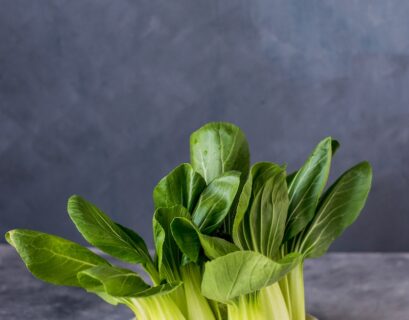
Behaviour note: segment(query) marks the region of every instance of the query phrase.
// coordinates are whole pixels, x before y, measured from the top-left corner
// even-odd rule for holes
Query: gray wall
[[[409,18],[409,3],[405,1],[364,0],[354,1],[241,0],[109,1],[59,1],[1,0],[0,23],[0,232],[17,227],[34,228],[81,241],[64,210],[67,197],[76,192],[96,203],[117,220],[132,227],[151,240],[152,188],[159,179],[180,162],[188,161],[188,135],[207,121],[226,120],[240,125],[248,136],[254,161],[265,160],[288,163],[290,171],[300,165],[320,138],[331,135],[343,143],[333,166],[334,176],[360,160],[367,159],[373,164],[375,179],[368,204],[359,220],[332,248],[338,250],[365,250],[386,251],[409,250]]]

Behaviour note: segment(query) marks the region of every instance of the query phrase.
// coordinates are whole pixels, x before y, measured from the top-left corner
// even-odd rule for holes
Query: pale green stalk
[[[201,293],[201,281],[202,279],[201,274],[200,267],[194,264],[190,263],[181,268],[181,275],[184,286],[186,301],[188,318],[198,320],[216,320],[212,310],[208,301]]]
[[[265,319],[284,320],[291,320],[283,294],[278,283],[276,282],[270,286],[260,290],[260,303],[264,309],[264,313]]]
[[[228,320],[251,320],[258,319],[281,320],[292,320],[289,315],[284,297],[283,298],[282,292],[278,283],[273,283],[275,284],[262,289],[257,293],[241,296],[233,303],[228,306]]]
[[[292,320],[306,320],[305,297],[304,289],[303,268],[303,263],[300,263],[287,274],[280,282],[280,286],[282,291],[286,298],[286,303]]]
[[[228,312],[228,319],[240,320],[263,319],[262,311],[260,308],[256,294],[249,294],[251,295],[241,296],[233,303],[229,304],[227,308]]]
[[[165,295],[161,296],[157,296],[146,298],[136,298],[130,299],[130,303],[127,304],[135,314],[137,320],[154,320],[158,319],[181,320],[185,320],[187,319],[177,305],[170,296]]]
[[[292,311],[291,298],[291,294],[287,277],[285,276],[279,281],[279,285],[282,292],[282,294],[286,304],[290,320],[291,318],[292,320]]]

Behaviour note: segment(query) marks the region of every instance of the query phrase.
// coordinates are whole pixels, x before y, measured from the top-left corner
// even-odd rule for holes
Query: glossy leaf
[[[155,209],[162,207],[171,207],[177,205],[181,205],[188,209],[189,212],[193,212],[194,207],[201,193],[206,186],[206,183],[202,176],[194,171],[190,164],[186,164],[186,163],[179,166],[172,171],[159,182],[155,188],[153,194]]]
[[[319,199],[327,181],[330,169],[332,149],[332,139],[328,137],[318,144],[306,162],[293,178],[288,189],[289,199],[289,207],[286,227],[285,238],[287,240],[293,237],[301,231],[313,218]]]
[[[209,234],[218,229],[227,215],[233,203],[240,184],[240,172],[231,171],[226,173],[219,177],[214,179],[206,188],[201,195],[192,216],[192,220],[202,233]]]
[[[279,280],[296,265],[300,262],[300,255],[293,253],[286,256],[277,262],[261,254],[251,251],[237,251],[221,257],[206,263],[202,283],[202,294],[209,299],[224,303],[229,303],[239,296],[251,293],[259,290],[270,285]]]
[[[154,239],[158,262],[159,271],[161,278],[167,279],[170,282],[178,282],[180,279],[180,275],[178,270],[182,260],[182,254],[177,245],[171,231],[171,223],[174,218],[181,217],[190,218],[190,215],[186,208],[179,206],[175,206],[170,208],[160,208],[156,210],[153,219]]]
[[[372,169],[368,162],[362,162],[347,171],[329,188],[322,198],[320,202],[318,210],[313,220],[308,227],[303,235],[300,251],[307,257],[312,258],[319,257],[327,251],[331,243],[350,225],[354,222],[363,208],[367,198],[370,189],[372,178]]]
[[[276,164],[263,162],[255,164],[252,168],[248,179],[241,194],[233,227],[233,238],[236,244],[245,250],[252,250],[263,254],[271,258],[275,257],[283,238],[288,206],[288,200],[286,178],[285,170]]]
[[[340,147],[340,143],[337,140],[333,139],[332,138],[331,142],[332,158],[336,152],[339,148]],[[298,171],[295,171],[290,174],[288,174],[286,179],[288,187],[292,182],[292,181],[295,177]]]
[[[75,195],[69,198],[67,207],[69,215],[79,231],[89,243],[114,257],[127,262],[133,263],[152,264],[148,250],[144,241],[137,233],[114,222],[104,213],[94,205],[79,196]]]
[[[193,262],[197,262],[199,257],[201,247],[202,247],[206,256],[210,259],[214,259],[220,256],[239,250],[239,248],[226,240],[216,237],[209,236],[202,234],[199,230],[189,219],[183,218],[175,218],[171,225],[172,233],[181,251]]]
[[[88,249],[74,242],[55,236],[36,231],[20,229],[16,229],[8,232],[6,235],[6,239],[16,250],[32,274],[36,277],[44,281],[59,285],[72,286],[81,286],[77,279],[77,273],[83,270],[100,265],[105,265],[109,266],[108,262]]]
[[[128,297],[139,292],[141,292],[150,288],[150,286],[144,282],[142,278],[137,274],[130,270],[117,267],[107,266],[101,265],[103,266],[98,266],[84,270],[78,273],[78,280],[82,287],[91,292],[97,293],[104,292],[109,295],[115,297]]]
[[[202,175],[208,185],[214,179],[229,171],[235,170],[243,173],[243,178],[247,174],[249,167],[250,159],[248,143],[244,134],[238,127],[230,123],[218,122],[213,122],[205,125],[193,133],[190,138],[190,149],[191,163],[194,170]]]
[[[198,230],[189,219],[185,218],[178,217],[172,220],[171,226],[171,230],[173,237],[181,251],[189,258],[189,260],[196,263],[198,260],[201,246],[200,241],[199,232]]]

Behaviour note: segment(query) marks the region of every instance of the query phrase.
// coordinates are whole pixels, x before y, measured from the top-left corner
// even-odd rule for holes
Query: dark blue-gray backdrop
[[[115,0],[60,1],[1,0],[0,23],[0,232],[17,227],[38,229],[80,241],[80,237],[69,220],[65,210],[66,200],[73,193],[81,194],[98,205],[115,219],[134,228],[151,242],[152,188],[159,179],[180,162],[188,161],[188,135],[207,121],[222,120],[234,122],[243,128],[250,140],[253,161],[265,160],[287,162],[290,170],[300,165],[320,138],[330,135],[340,140],[342,147],[335,159],[332,177],[360,160],[369,159],[374,169],[374,181],[368,204],[358,221],[332,248],[338,250],[365,250],[386,251],[409,250],[409,2],[380,0],[344,1],[251,0],[231,1],[217,0],[135,1]]]

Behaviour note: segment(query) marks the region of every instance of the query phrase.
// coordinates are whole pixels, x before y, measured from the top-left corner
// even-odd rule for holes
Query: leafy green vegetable
[[[134,292],[132,293],[132,297],[139,298],[144,298],[156,296],[161,295],[166,295],[178,289],[183,283],[181,282],[177,282],[173,283],[167,283],[149,288],[143,291],[138,292]]]
[[[285,167],[269,162],[259,162],[250,167],[249,147],[243,132],[235,125],[221,122],[207,124],[193,133],[190,140],[191,163],[181,164],[160,180],[154,189],[153,235],[156,255],[152,258],[144,241],[136,232],[113,221],[93,204],[76,195],[69,199],[67,208],[70,217],[79,231],[90,244],[115,258],[131,264],[141,264],[150,281],[133,270],[113,265],[89,249],[68,240],[36,231],[18,229],[9,231],[5,238],[17,251],[32,274],[40,279],[54,284],[81,287],[113,305],[122,304],[130,308],[138,320],[166,319],[171,320],[243,320],[258,319],[281,320],[306,320],[303,273],[304,259],[318,257],[325,253],[333,241],[357,218],[365,203],[371,186],[372,170],[368,162],[363,162],[346,171],[335,183],[324,192],[333,156],[339,147],[338,141],[328,137],[318,144],[301,168],[288,175]]]
[[[159,277],[144,240],[134,231],[114,222],[98,208],[89,202],[79,196],[75,195],[68,200],[67,210],[70,216],[79,231],[89,243],[114,257],[126,262],[135,263],[141,263],[149,274],[155,283],[159,283]]]
[[[321,194],[328,178],[331,161],[332,147],[332,138],[327,138],[319,143],[307,161],[296,174],[289,185],[288,192],[290,201],[289,206],[285,238],[290,239],[301,231],[312,219]]]
[[[171,207],[177,205],[185,206],[189,212],[193,212],[194,208],[199,197],[206,186],[206,182],[201,175],[195,172],[190,164],[184,163],[173,170],[158,183],[154,190],[153,195],[155,207],[156,209],[162,207]]]
[[[206,182],[209,183],[214,179],[229,171],[235,170],[244,173],[248,172],[250,159],[248,143],[242,131],[237,126],[227,123],[209,123],[202,127],[191,135],[190,142],[190,149],[191,163],[194,170],[203,176]]]
[[[191,221],[192,220],[182,217],[177,217],[172,220],[171,229],[172,235],[177,245],[183,253],[188,257],[190,261],[194,262],[198,262],[200,251],[200,232],[197,228]]]
[[[198,227],[200,231],[206,234],[209,234],[218,229],[227,215],[234,201],[240,183],[239,172],[228,172],[214,179],[206,188],[201,195],[192,216],[192,220]]]
[[[98,293],[100,292],[104,292],[113,297],[128,297],[150,288],[148,284],[145,283],[139,275],[130,270],[121,268],[103,265],[101,265],[84,270],[78,273],[77,277],[80,284],[89,291]]]
[[[194,170],[203,176],[207,184],[229,171],[237,171],[241,173],[240,177],[241,181],[239,188],[239,194],[247,176],[250,165],[250,156],[248,143],[244,134],[237,126],[229,123],[219,122],[221,123],[208,123],[193,133],[190,138],[190,153],[191,163]],[[231,233],[238,196],[231,207],[230,211],[226,217],[223,226],[224,233]]]
[[[239,296],[251,293],[268,286],[276,282],[295,266],[300,262],[300,255],[295,253],[286,256],[281,260],[276,262],[261,254],[251,251],[237,251],[218,258],[206,264],[202,285],[202,291],[203,295],[210,299],[224,303],[228,303]]]
[[[169,208],[160,208],[155,211],[153,220],[154,238],[158,260],[158,264],[160,276],[170,282],[177,282],[181,280],[180,276],[179,267],[182,261],[182,254],[177,245],[171,233],[171,223],[175,217],[190,217],[190,215],[186,208],[179,206],[174,206]]]
[[[109,266],[108,262],[88,249],[80,245],[56,236],[30,230],[18,229],[7,232],[6,239],[17,251],[31,273],[38,278],[44,281],[59,285],[72,286],[81,286],[77,279],[77,273],[86,269],[100,265],[105,265]]]
[[[141,237],[134,232],[119,225],[114,222],[98,208],[89,202],[79,196],[75,195],[69,198],[67,209],[72,220],[80,232],[88,242],[103,251],[121,260],[132,263],[147,263],[151,260],[148,250],[144,241]]]
[[[240,250],[237,246],[230,242],[221,238],[200,234],[199,239],[205,255],[210,259],[214,259],[225,255],[232,252],[238,251]]]
[[[282,241],[287,214],[288,204],[288,198],[285,169],[273,163],[258,163],[252,167],[249,177],[243,189],[239,202],[236,216],[233,227],[233,238],[236,244],[245,250],[252,250],[263,254],[271,258],[275,257]]]
[[[316,215],[303,236],[300,251],[304,253],[307,257],[318,257],[324,254],[332,242],[336,238],[350,225],[356,220],[366,201],[370,189],[372,177],[372,172],[371,167],[368,162],[362,162],[347,171],[330,187],[324,195],[321,201]]]
[[[181,251],[188,256],[191,261],[197,262],[199,257],[201,247],[202,247],[207,258],[213,259],[238,250],[240,249],[233,244],[221,238],[206,235],[201,233],[199,229],[188,219],[179,217],[174,219],[171,225],[172,234]]]

